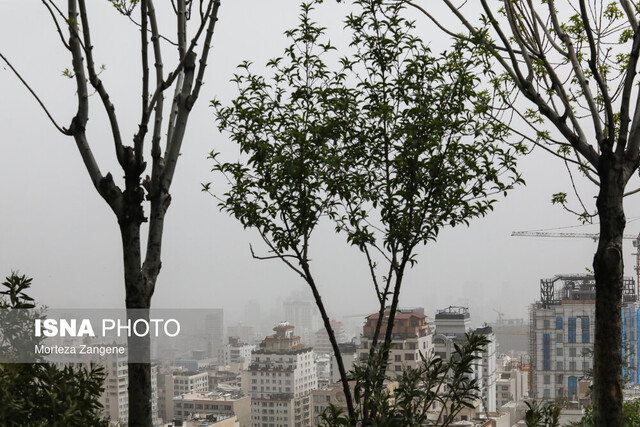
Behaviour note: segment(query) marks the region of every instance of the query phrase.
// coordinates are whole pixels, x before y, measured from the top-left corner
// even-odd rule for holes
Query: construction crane
[[[572,238],[589,238],[596,242],[599,240],[599,233],[577,233],[555,232],[531,231],[514,231],[510,236],[523,237],[549,237]],[[636,235],[624,234],[622,238],[626,240],[633,240],[633,247],[636,248],[636,252],[631,255],[636,255],[636,264],[635,268],[636,274],[637,297],[640,297],[640,234]]]
[[[504,314],[501,310],[493,308],[495,309],[491,309],[498,314],[498,318],[497,322],[498,324],[502,324],[503,320]]]
[[[595,241],[599,241],[599,233],[565,233],[534,231],[514,231],[510,236],[527,237],[550,237],[573,238],[589,238]],[[638,244],[636,242],[640,241],[640,235],[636,236],[637,235],[624,234],[622,239],[634,240],[634,247],[638,247]]]

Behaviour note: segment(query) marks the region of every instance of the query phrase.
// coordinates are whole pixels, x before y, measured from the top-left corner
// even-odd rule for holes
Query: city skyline
[[[191,117],[173,191],[173,202],[167,216],[162,268],[152,306],[174,308],[222,307],[241,313],[249,295],[266,311],[278,306],[279,297],[293,291],[310,292],[303,282],[278,262],[252,260],[248,244],[253,244],[257,254],[267,254],[258,237],[218,210],[216,200],[199,191],[201,182],[214,181],[212,192],[220,194],[225,188],[221,178],[211,176],[207,153],[215,148],[230,160],[237,156],[235,146],[216,130],[213,114],[207,106],[207,99],[229,100],[236,92],[229,80],[236,65],[246,58],[261,66],[269,58],[278,56],[286,40],[281,33],[297,24],[298,7],[257,4],[248,9],[239,2],[224,5],[203,96]],[[0,112],[4,152],[0,159],[0,176],[7,185],[0,186],[0,195],[6,207],[0,227],[4,243],[0,249],[0,274],[8,275],[12,269],[34,277],[33,295],[40,303],[55,307],[119,307],[123,305],[122,266],[117,225],[109,209],[92,188],[73,144],[55,131],[29,93],[6,68],[0,69],[0,90],[13,103],[3,103]],[[418,265],[408,274],[400,299],[401,305],[421,305],[432,310],[444,304],[466,305],[483,321],[493,321],[497,309],[509,317],[525,317],[528,302],[537,295],[539,280],[559,272],[580,273],[591,267],[595,244],[589,240],[550,238],[510,238],[513,230],[550,229],[580,225],[575,217],[550,203],[552,193],[570,189],[570,182],[563,165],[539,150],[519,161],[527,186],[517,188],[485,218],[472,221],[469,228],[443,229],[437,242],[419,249]],[[37,90],[60,122],[65,124],[73,114],[73,89],[60,73],[69,66],[55,37],[46,10],[38,5],[7,2],[0,6],[3,16],[29,14],[44,32],[23,34],[23,47],[7,46],[4,52]],[[346,245],[328,224],[321,224],[314,238],[312,257],[321,292],[332,317],[365,311],[376,302],[362,255]],[[95,26],[95,33],[113,32],[111,45],[96,45],[96,59],[107,66],[101,77],[113,92],[117,113],[136,117],[136,107],[124,101],[137,82],[122,66],[137,55],[135,48],[125,49],[123,40],[137,31],[125,20],[107,13],[103,24]],[[318,7],[317,20],[329,26],[329,35],[340,41],[338,16],[343,16],[347,6],[331,2]],[[98,135],[104,119],[95,106],[89,132]],[[634,277],[631,242],[625,242],[626,275]],[[3,40],[20,31],[17,19],[0,29]],[[98,138],[97,156],[111,158],[112,145]],[[579,182],[585,202],[591,203],[595,187]],[[637,198],[627,199],[628,218],[635,221]],[[236,21],[260,31],[260,37],[237,29]],[[596,225],[574,229],[583,232],[596,232]],[[635,235],[637,222],[630,222],[626,231]],[[445,38],[438,35],[432,39],[435,47]],[[269,25],[263,24],[264,15],[272,18]]]

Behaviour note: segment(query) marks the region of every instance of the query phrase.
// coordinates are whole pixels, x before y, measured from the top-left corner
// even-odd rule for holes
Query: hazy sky
[[[257,261],[250,258],[249,243],[261,249],[259,237],[216,209],[216,201],[200,191],[200,183],[213,180],[206,154],[214,148],[232,161],[237,153],[225,135],[218,134],[208,101],[216,96],[224,102],[236,94],[230,81],[236,65],[246,58],[261,66],[268,58],[280,55],[287,42],[282,33],[297,24],[298,1],[223,0],[205,85],[190,120],[172,190],[172,202],[166,221],[162,269],[152,304],[158,307],[224,307],[228,324],[242,319],[247,299],[257,300],[267,311],[295,290],[306,290],[304,282],[277,261]],[[0,63],[0,275],[7,276],[13,268],[34,278],[32,297],[52,307],[121,307],[124,303],[120,239],[115,217],[93,188],[72,138],[58,134],[24,86]],[[561,273],[583,273],[591,264],[596,243],[586,239],[533,238],[509,237],[513,230],[544,229],[579,225],[577,219],[549,203],[552,193],[571,189],[563,165],[540,151],[519,162],[528,186],[515,189],[487,218],[473,221],[470,226],[443,230],[437,243],[419,249],[419,263],[406,278],[400,305],[425,306],[432,317],[435,309],[453,305],[469,305],[474,323],[496,320],[496,309],[511,317],[522,317],[539,294],[539,280]],[[62,125],[68,125],[76,108],[74,82],[60,75],[63,69],[71,67],[69,54],[61,45],[45,8],[38,2],[7,0],[0,2],[0,50],[21,71]],[[90,1],[95,61],[108,67],[101,77],[110,92],[125,135],[133,135],[139,115],[139,33],[131,23],[111,10],[105,1]],[[329,313],[369,313],[376,307],[363,258],[334,235],[330,226],[323,226],[314,237],[312,259]],[[104,175],[108,171],[120,179],[104,114],[96,94],[92,100],[88,136]],[[336,38],[347,6],[330,1],[320,6],[316,17]],[[631,241],[625,241],[625,274],[635,276]],[[626,200],[627,219],[639,216],[638,195]],[[584,198],[591,203],[596,187],[585,185]],[[638,234],[640,223],[631,221],[626,233]],[[167,49],[164,62],[168,69],[176,55]],[[593,226],[559,231],[597,232]],[[213,192],[223,192],[222,181],[216,179]],[[421,28],[433,37],[435,29]]]

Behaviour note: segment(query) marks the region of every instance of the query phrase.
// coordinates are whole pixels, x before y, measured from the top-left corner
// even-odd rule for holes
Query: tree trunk
[[[596,306],[594,372],[594,396],[596,411],[596,425],[600,427],[623,427],[622,405],[623,401],[621,386],[622,382],[622,342],[621,315],[623,276],[622,237],[625,226],[625,217],[623,207],[623,193],[625,185],[622,168],[622,162],[616,161],[614,155],[603,153],[599,167],[600,191],[597,200],[597,205],[600,224],[600,235],[598,247],[593,263],[596,283]]]
[[[131,330],[127,339],[128,353],[134,362],[128,362],[128,401],[129,405],[128,426],[133,427],[148,427],[152,425],[151,404],[150,338],[148,334],[139,338],[133,331],[136,320],[142,319],[148,323],[151,298],[151,293],[141,269],[140,230],[140,225],[143,220],[140,202],[136,204],[134,199],[130,202],[125,205],[124,214],[119,220],[122,238],[126,297],[127,319],[130,323]],[[125,200],[127,195],[125,191]]]

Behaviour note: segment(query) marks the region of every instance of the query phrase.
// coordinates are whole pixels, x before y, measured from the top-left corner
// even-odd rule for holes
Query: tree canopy
[[[214,170],[227,176],[230,188],[221,196],[220,207],[238,219],[245,227],[257,230],[269,254],[253,256],[262,259],[278,258],[292,269],[310,286],[336,354],[352,421],[355,416],[352,399],[329,318],[312,272],[312,235],[321,221],[329,220],[349,244],[361,251],[379,303],[379,318],[371,352],[381,351],[383,376],[404,274],[417,260],[415,248],[435,239],[442,228],[466,223],[489,212],[499,196],[521,182],[514,157],[523,147],[506,145],[507,127],[490,116],[492,99],[489,92],[478,88],[478,74],[482,64],[480,55],[463,55],[467,42],[461,40],[444,53],[435,54],[412,33],[415,24],[404,17],[404,4],[369,0],[356,1],[357,11],[344,21],[351,38],[349,52],[340,56],[324,33],[324,29],[310,18],[315,3],[303,4],[298,27],[285,33],[291,42],[284,55],[268,62],[268,75],[253,73],[250,61],[242,63],[234,79],[240,95],[227,107],[213,100],[219,125],[239,146],[243,157],[237,162],[220,162],[218,153],[212,152]],[[381,345],[377,345],[383,319],[389,323]],[[362,416],[365,422],[375,414],[367,413],[366,405]],[[374,390],[363,392],[365,403]],[[203,188],[211,192],[210,183]]]

